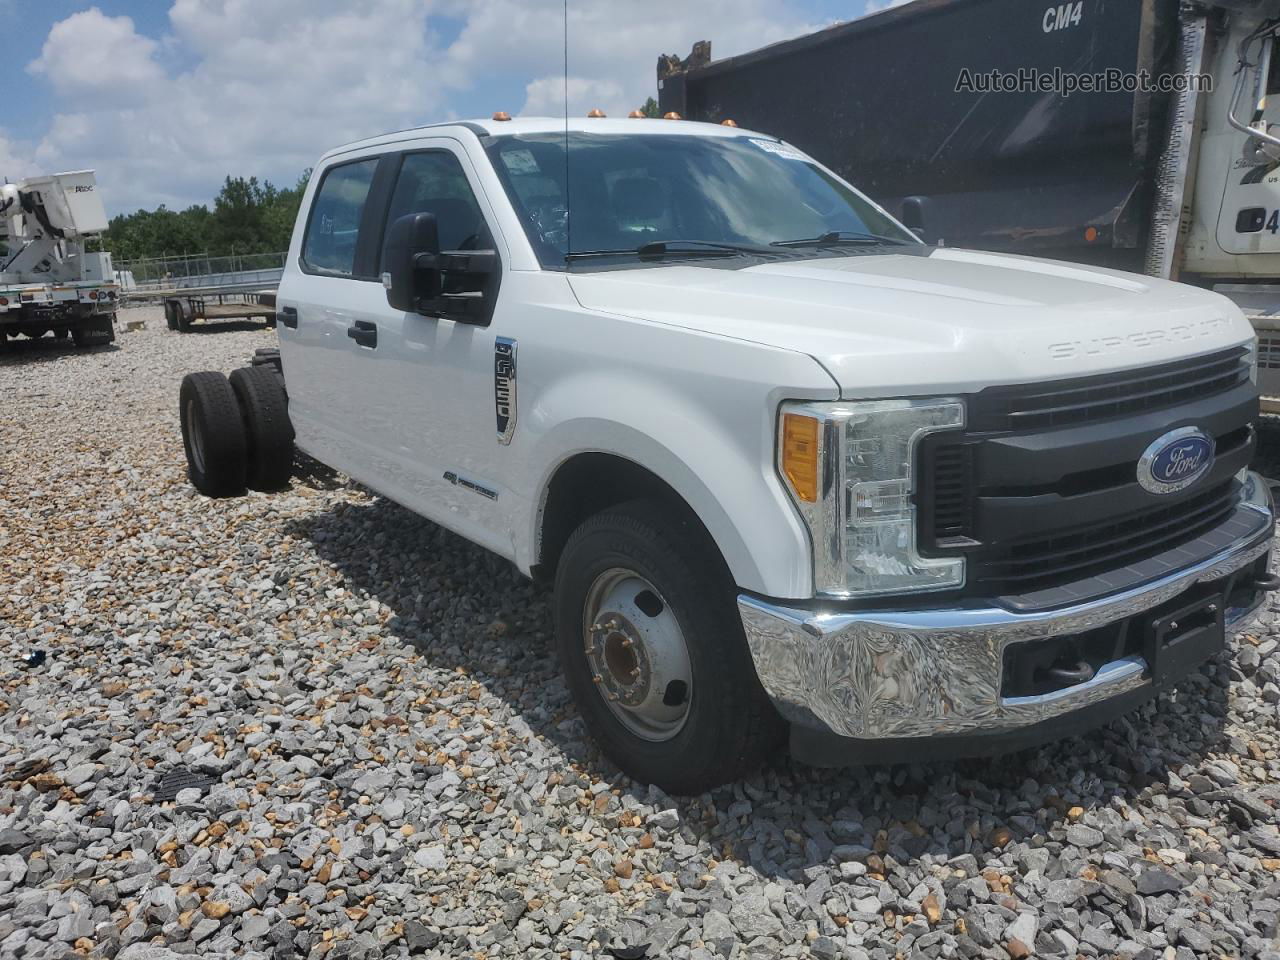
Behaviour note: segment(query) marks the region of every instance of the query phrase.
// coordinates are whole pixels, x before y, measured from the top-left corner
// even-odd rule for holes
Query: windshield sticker
[[[788,144],[760,139],[751,138],[750,142],[764,150],[781,157],[788,159],[812,162],[809,157]]]
[[[512,174],[520,175],[535,174],[539,172],[539,167],[531,151],[527,149],[506,150],[501,153],[505,165]]]

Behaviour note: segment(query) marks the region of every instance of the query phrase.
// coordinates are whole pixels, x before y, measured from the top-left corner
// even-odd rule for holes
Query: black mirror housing
[[[440,295],[441,275],[439,269],[422,269],[419,265],[420,256],[433,257],[439,254],[438,224],[434,214],[423,212],[402,216],[393,222],[388,233],[384,255],[384,272],[382,276],[388,302],[394,309],[410,312],[419,312],[419,302],[424,299],[433,300]]]
[[[903,199],[901,206],[901,222],[907,227],[924,243],[931,244],[935,242],[935,238],[927,222],[930,205],[929,198],[921,196],[910,196]]]

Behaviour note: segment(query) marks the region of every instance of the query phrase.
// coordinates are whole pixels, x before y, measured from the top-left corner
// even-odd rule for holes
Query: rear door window
[[[346,277],[353,276],[361,221],[379,158],[373,157],[332,167],[327,170],[315,196],[310,213],[302,251],[303,266],[310,272]]]

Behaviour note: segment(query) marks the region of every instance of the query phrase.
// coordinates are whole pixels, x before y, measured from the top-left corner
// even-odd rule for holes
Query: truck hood
[[[1197,355],[1250,341],[1254,333],[1241,312],[1225,297],[1194,287],[1121,272],[1045,260],[947,248],[926,255],[890,254],[774,262],[739,269],[681,264],[570,275],[569,283],[584,308],[808,353],[833,376],[844,398],[973,391],[989,385],[1040,381],[1113,371]]]

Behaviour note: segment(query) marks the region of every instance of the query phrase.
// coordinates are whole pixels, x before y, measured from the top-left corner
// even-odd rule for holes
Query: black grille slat
[[[1136,373],[1132,371],[1059,381],[1022,388],[990,388],[975,394],[969,429],[977,431],[1022,430],[1084,423],[1173,405],[1220,393],[1248,380],[1249,372],[1243,347],[1202,357],[1161,365]]]
[[[1039,410],[1020,411],[1009,414],[1010,425],[1015,429],[1038,424],[1028,418],[1048,418],[1050,425],[1076,421],[1090,412],[1114,415],[1131,410],[1149,409],[1153,403],[1165,406],[1173,405],[1187,398],[1195,398],[1203,392],[1216,393],[1240,383],[1247,377],[1247,373],[1232,371],[1227,374],[1219,374],[1185,383],[1163,386],[1159,388],[1114,399],[1100,399],[1074,405],[1067,405]]]
[[[1235,508],[1235,484],[1231,482],[1205,494],[1176,505],[1112,524],[1101,524],[1042,541],[1012,545],[998,555],[984,557],[977,565],[975,574],[986,583],[1025,588],[1029,585],[1072,579],[1116,567],[1196,538],[1222,521]]]

